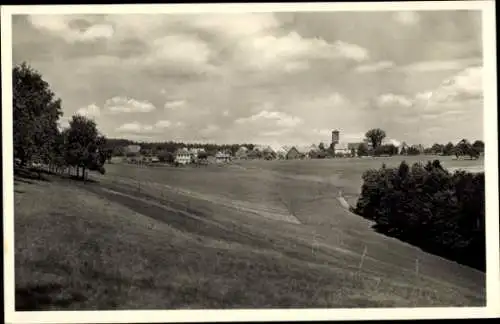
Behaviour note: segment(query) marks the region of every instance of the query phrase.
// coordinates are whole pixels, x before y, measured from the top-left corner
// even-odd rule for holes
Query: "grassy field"
[[[196,168],[143,168],[114,164],[106,166],[106,176],[92,175],[97,182],[82,183],[50,177],[50,181],[16,181],[15,191],[16,309],[160,309],[183,308],[366,307],[456,306],[480,306],[485,304],[485,277],[483,273],[423,252],[419,249],[374,232],[369,222],[348,212],[338,200],[339,192],[352,201],[359,192],[362,172],[368,168],[399,163],[398,158],[388,159],[351,159],[300,161],[249,161],[226,166],[212,166]],[[449,161],[443,163],[445,167],[464,167],[476,165],[482,161]]]

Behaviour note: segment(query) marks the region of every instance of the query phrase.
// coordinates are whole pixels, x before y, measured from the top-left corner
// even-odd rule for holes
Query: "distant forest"
[[[141,149],[141,154],[148,155],[156,155],[165,152],[174,153],[176,150],[184,147],[189,149],[192,148],[204,148],[206,152],[210,155],[220,150],[225,150],[229,151],[234,155],[238,148],[243,145],[252,150],[255,146],[255,144],[227,144],[197,143],[186,143],[169,141],[165,142],[147,142],[135,141],[124,139],[118,139],[108,138],[105,147],[110,151],[112,156],[126,156],[125,147],[129,145],[140,145]]]

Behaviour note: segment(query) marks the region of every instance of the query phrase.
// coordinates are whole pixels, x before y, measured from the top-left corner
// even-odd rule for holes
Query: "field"
[[[417,248],[372,231],[370,222],[348,212],[343,198],[353,204],[360,190],[362,172],[369,168],[397,165],[402,158],[392,158],[295,161],[245,161],[222,166],[142,168],[119,164],[106,165],[106,175],[91,175],[92,180],[86,183],[50,177],[50,181],[17,182],[15,191],[16,305],[17,309],[114,309],[329,307],[481,306],[485,304],[485,277],[483,273],[424,252]],[[482,161],[444,159],[443,164],[447,168],[479,166]],[[411,163],[424,157],[406,158]]]

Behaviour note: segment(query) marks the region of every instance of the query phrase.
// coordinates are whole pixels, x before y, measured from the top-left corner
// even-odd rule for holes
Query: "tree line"
[[[459,156],[468,155],[472,157],[477,157],[484,152],[484,142],[480,140],[476,140],[471,144],[467,139],[463,139],[454,145],[451,141],[446,144],[435,143],[430,147],[425,148],[421,145],[415,145],[409,146],[403,142],[400,149],[393,144],[382,144],[384,139],[386,138],[386,131],[377,128],[367,131],[365,135],[366,142],[359,145],[356,152],[358,156],[363,156],[372,155],[376,156],[385,155],[418,155],[423,154],[438,155],[442,155],[446,156],[455,155]],[[368,147],[367,143],[371,144],[371,148]]]
[[[379,170],[368,170],[363,175],[362,191],[353,212],[375,222],[375,228],[381,232],[422,248],[427,251],[472,267],[485,272],[486,248],[485,233],[485,182],[484,173],[473,173],[462,171],[451,173],[443,168],[438,160],[423,165],[419,163],[409,166],[404,160],[399,167],[387,168],[383,165]]]
[[[15,166],[15,170],[28,167],[34,163],[47,165],[50,172],[61,172],[69,167],[76,168],[77,177],[84,178],[87,170],[94,170],[104,173],[105,149],[106,138],[98,130],[95,121],[79,115],[72,116],[68,127],[64,129],[59,129],[58,122],[63,115],[61,99],[57,97],[40,73],[24,62],[13,67],[13,146]]]

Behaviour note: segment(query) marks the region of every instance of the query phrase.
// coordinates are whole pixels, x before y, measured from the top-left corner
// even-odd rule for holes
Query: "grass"
[[[310,164],[298,161],[283,161],[286,163],[252,162],[231,167],[210,167],[196,170],[168,168],[137,168],[115,164],[109,165],[105,176],[96,176],[101,183],[84,183],[52,177],[49,181],[15,182],[15,220],[16,310],[85,309],[261,308],[346,307],[480,306],[485,304],[485,274],[423,252],[418,249],[374,232],[367,221],[346,211],[335,198],[338,189],[350,193],[355,191],[350,179],[365,166],[340,166],[323,164],[315,174]],[[270,213],[293,214],[300,224],[263,217],[266,211]],[[247,208],[234,208],[229,202],[239,201]],[[294,167],[299,176],[291,174]],[[342,183],[352,186],[352,191]],[[332,181],[316,181],[326,178]]]

